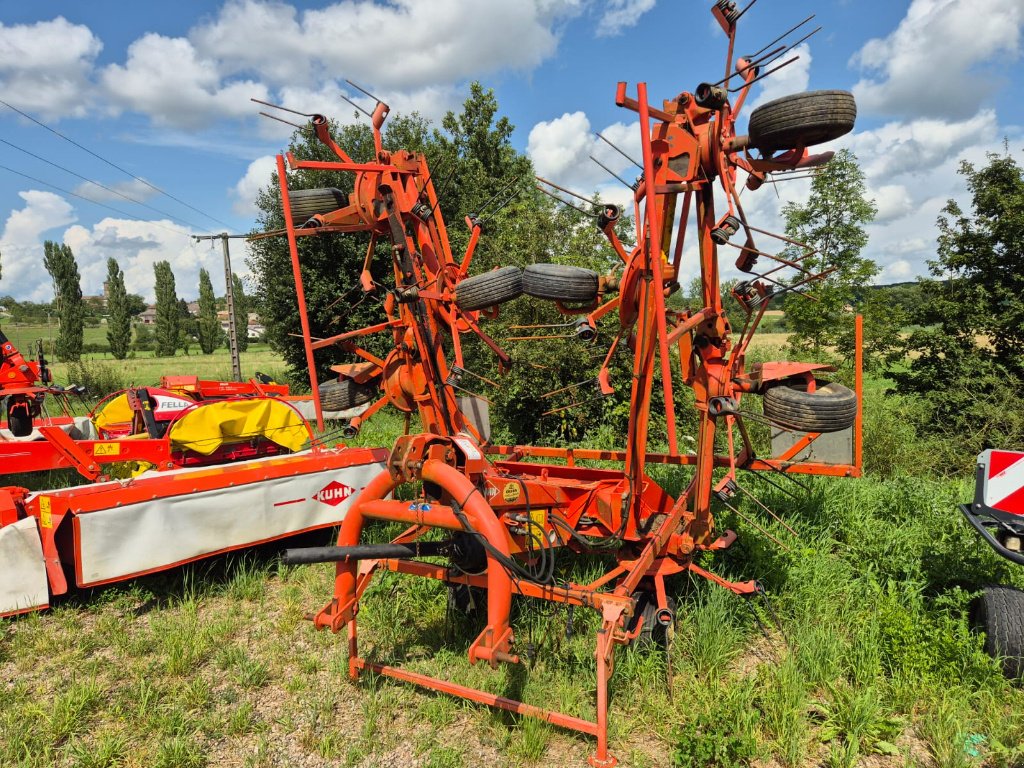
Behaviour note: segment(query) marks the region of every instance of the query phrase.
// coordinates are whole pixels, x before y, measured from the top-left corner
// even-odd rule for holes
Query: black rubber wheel
[[[344,379],[325,382],[319,386],[319,398],[322,410],[329,411],[344,411],[373,400],[380,393],[380,388],[376,380],[362,385],[350,379]]]
[[[481,588],[459,583],[448,583],[448,608],[451,613],[471,619],[475,619],[486,615],[487,605],[487,595],[486,590]]]
[[[858,407],[856,393],[839,383],[816,382],[815,392],[808,392],[805,383],[779,384],[771,387],[763,394],[763,409],[765,417],[775,424],[795,431],[823,433],[842,431],[854,425]]]
[[[658,608],[656,594],[650,591],[641,591],[635,595],[638,600],[636,610],[627,627],[627,631],[631,632],[635,630],[639,620],[643,618],[643,624],[638,635],[631,644],[638,648],[657,648],[667,653],[674,634],[674,620],[668,624],[664,624],[658,621]],[[667,606],[674,618],[676,610],[676,602],[671,596],[667,596]]]
[[[289,196],[292,222],[294,226],[301,226],[314,216],[320,214],[326,214],[348,205],[348,196],[337,188],[314,188],[316,189],[294,190],[290,191]]]
[[[523,271],[522,288],[525,294],[537,298],[575,303],[592,301],[596,297],[598,289],[598,274],[592,270],[577,267],[546,263],[528,265]]]
[[[8,398],[6,415],[7,419],[8,428],[15,437],[24,437],[30,435],[33,429],[31,409],[27,400],[22,397],[12,396]]]
[[[984,650],[994,658],[1001,659],[1004,674],[1009,678],[1016,679],[1024,678],[1024,591],[1009,586],[991,585],[985,587],[983,593],[975,602],[973,616],[975,626],[985,633]]]
[[[523,289],[522,270],[516,266],[508,266],[462,280],[456,287],[455,302],[462,310],[469,311],[477,310],[498,305],[516,298],[522,294]]]
[[[853,129],[857,111],[853,95],[847,91],[823,90],[790,95],[769,102],[753,110],[749,118],[748,133],[751,146],[767,152],[800,146],[805,147],[830,141],[844,135]]]

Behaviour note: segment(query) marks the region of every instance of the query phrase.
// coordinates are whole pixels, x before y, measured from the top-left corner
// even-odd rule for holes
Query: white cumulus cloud
[[[895,115],[917,114],[922,116],[961,119],[976,113],[991,93],[995,81],[992,72],[978,68],[985,63],[997,63],[1002,71],[1009,71],[1020,52],[1021,28],[1024,24],[1024,4],[1017,0],[913,0],[905,17],[888,37],[869,40],[852,59],[852,63],[869,73],[853,87],[859,106],[866,112]]]
[[[27,24],[6,26],[0,23],[0,91],[4,100],[19,108],[49,119],[71,116],[79,117],[86,114],[92,97],[90,80],[95,58],[102,49],[102,43],[87,26],[72,23],[60,16],[52,20]]]
[[[598,37],[603,37],[619,35],[625,30],[636,25],[642,15],[654,8],[656,0],[609,0],[603,4],[604,12],[597,26],[596,33]]]
[[[30,190],[18,193],[26,205],[22,208],[14,210],[8,215],[0,240],[0,252],[2,260],[2,279],[0,283],[0,292],[13,294],[18,298],[36,301],[49,301],[53,296],[51,280],[43,265],[43,243],[45,239],[60,240],[59,235],[44,237],[48,232],[68,225],[76,220],[73,207],[59,195],[47,191]]]
[[[256,201],[257,194],[270,182],[272,174],[276,171],[276,156],[268,155],[258,158],[250,163],[244,175],[236,184],[232,191],[234,198],[233,208],[236,213],[243,216],[255,216],[257,212]]]

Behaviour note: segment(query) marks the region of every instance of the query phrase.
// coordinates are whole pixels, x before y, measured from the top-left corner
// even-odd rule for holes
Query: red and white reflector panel
[[[986,507],[1007,513],[1024,516],[1024,451],[988,450],[979,455],[978,461],[982,468],[979,478],[983,484],[979,495]]]

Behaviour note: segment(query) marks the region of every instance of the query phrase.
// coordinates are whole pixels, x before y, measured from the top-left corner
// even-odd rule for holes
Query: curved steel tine
[[[605,137],[599,132],[595,132],[595,135],[614,149],[634,165],[642,170],[643,170],[643,165],[624,152],[624,151]]]
[[[250,98],[250,101],[294,114],[306,117],[312,117],[316,116],[316,113],[305,113],[289,108],[266,101],[254,98]]]
[[[352,81],[348,79],[344,81],[362,93],[370,98],[374,99],[378,103],[386,103],[376,96]]]
[[[299,129],[307,128],[310,124],[297,124],[279,117],[278,117],[262,111],[257,114],[273,120],[284,123]]]
[[[341,98],[347,102],[356,109],[363,114],[368,117],[372,118],[372,114],[364,109],[352,100],[343,94],[339,94]]]

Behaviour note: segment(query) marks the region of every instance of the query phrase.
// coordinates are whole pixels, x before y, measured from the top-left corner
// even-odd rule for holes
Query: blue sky
[[[646,80],[653,98],[666,98],[722,76],[726,46],[705,2],[552,0],[347,0],[337,3],[187,0],[171,4],[93,2],[4,3],[0,8],[0,98],[178,199],[166,197],[0,105],[0,166],[0,208],[0,294],[45,301],[52,293],[41,262],[43,240],[66,241],[77,254],[86,294],[99,292],[109,255],[121,261],[131,290],[151,297],[154,260],[170,259],[183,297],[195,296],[200,266],[217,275],[219,252],[190,242],[190,232],[249,231],[253,221],[252,196],[267,181],[274,154],[285,144],[288,129],[258,117],[250,95],[351,121],[353,111],[338,98],[347,77],[378,93],[398,112],[419,111],[434,120],[460,104],[474,78],[495,89],[502,111],[516,126],[515,145],[530,154],[540,174],[578,189],[621,200],[624,190],[587,158],[594,153],[625,176],[636,173],[592,136],[599,129],[630,150],[639,142],[635,115],[613,106],[615,82]],[[859,118],[855,132],[834,143],[857,152],[880,212],[866,252],[882,265],[881,283],[922,275],[934,249],[936,216],[947,198],[965,196],[956,168],[961,157],[983,163],[985,152],[1001,150],[1004,137],[1015,155],[1024,147],[1024,87],[1018,74],[1024,6],[1020,0],[914,0],[899,2],[760,0],[740,22],[738,53],[753,51],[813,12],[823,29],[798,49],[801,59],[757,86],[754,103],[810,88],[850,88],[858,98]],[[796,181],[748,197],[749,215],[776,229],[781,204],[807,195],[806,183]],[[116,196],[38,158],[105,185],[146,205]],[[234,262],[243,270],[244,244],[234,242]],[[53,187],[114,207],[116,212]]]

